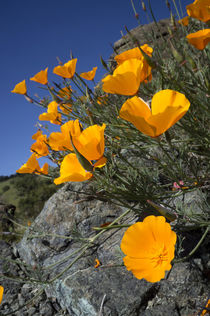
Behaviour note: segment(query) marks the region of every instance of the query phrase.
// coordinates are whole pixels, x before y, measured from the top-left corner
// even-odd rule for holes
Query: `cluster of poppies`
[[[186,6],[188,16],[184,17],[183,19],[178,22],[186,27],[189,23],[189,17],[191,17],[199,20],[208,24],[210,21],[210,1],[208,0],[196,0],[191,4]],[[190,44],[194,46],[196,48],[200,50],[203,50],[207,45],[210,41],[210,28],[206,28],[187,35],[186,37]]]
[[[105,124],[99,125],[94,125],[84,128],[78,119],[68,121],[64,123],[62,119],[62,113],[67,114],[72,112],[71,86],[67,85],[57,92],[53,91],[48,84],[47,68],[29,79],[47,86],[54,98],[48,105],[47,110],[39,116],[39,121],[47,121],[60,126],[60,132],[53,132],[48,137],[40,130],[31,137],[35,141],[31,147],[32,155],[29,159],[17,172],[26,173],[47,174],[49,165],[45,164],[41,169],[37,160],[38,158],[47,156],[53,152],[61,152],[61,160],[56,162],[60,165],[60,176],[54,180],[55,184],[59,184],[70,181],[84,181],[90,179],[93,175],[95,168],[102,168],[107,162],[104,153],[105,147],[104,136]],[[150,137],[157,137],[166,131],[185,115],[190,106],[189,100],[181,93],[170,89],[162,90],[153,95],[151,102],[147,102],[138,96],[141,83],[152,80],[152,69],[150,61],[154,50],[146,44],[129,50],[115,56],[117,66],[113,73],[102,79],[102,90],[106,93],[128,96],[128,98],[119,111],[119,117],[131,123],[141,132]],[[121,249],[127,255],[124,259],[125,266],[139,279],[144,278],[150,282],[157,282],[163,278],[166,270],[170,270],[175,251],[176,235],[163,216],[149,216],[142,222],[138,222],[127,229],[122,240]],[[187,7],[188,14],[205,22],[210,21],[209,0],[197,0]],[[72,59],[66,63],[55,67],[53,73],[65,79],[72,79],[75,75],[77,59]],[[12,92],[25,95],[27,99],[32,100],[27,94],[25,79],[14,87]],[[89,80],[94,80],[97,67],[94,67],[91,71],[79,74],[82,79]],[[202,48],[199,44],[196,48],[203,49],[209,41],[209,37],[203,41]],[[193,44],[188,34],[188,40]],[[209,33],[208,28],[205,32]]]

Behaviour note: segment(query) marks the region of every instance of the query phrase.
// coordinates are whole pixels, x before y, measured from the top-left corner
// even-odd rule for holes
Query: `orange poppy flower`
[[[61,114],[57,112],[59,111],[57,110],[58,104],[54,101],[52,101],[52,102],[48,104],[48,108],[47,113],[42,113],[44,114],[39,115],[39,120],[44,121],[49,121],[54,124],[60,125],[61,123]]]
[[[203,50],[210,41],[210,29],[205,29],[194,33],[188,34],[186,37],[191,45],[192,45],[196,48],[200,50]]]
[[[81,72],[80,77],[82,77],[84,79],[89,80],[93,80],[95,76],[97,68],[98,67],[93,67],[93,69],[91,71],[82,73]]]
[[[42,70],[35,75],[35,76],[29,79],[32,81],[34,81],[39,83],[45,85],[48,83],[48,76],[47,71],[48,73],[48,68],[44,69],[46,70]]]
[[[189,16],[187,16],[183,18],[178,21],[178,23],[183,25],[186,26],[189,24]]]
[[[73,141],[74,145],[81,155],[83,155],[86,159],[90,161],[92,160],[96,160],[100,159],[103,155],[104,151],[104,130],[106,126],[104,123],[102,126],[96,125],[91,126],[82,131],[80,135],[79,136],[74,138]]]
[[[188,15],[201,21],[206,22],[210,21],[210,4],[209,0],[195,0],[193,3],[186,6],[187,12]]]
[[[121,64],[126,60],[134,58],[142,60],[144,59],[144,57],[142,53],[138,47],[135,47],[135,48],[125,51],[124,52],[120,54],[115,56],[114,58],[119,66]],[[151,57],[152,56],[153,48],[147,45],[149,44],[144,44],[141,48],[145,53]]]
[[[15,172],[20,173],[27,173],[44,174],[48,174],[48,165],[46,162],[42,168],[41,169],[35,155],[36,154],[32,154],[31,156],[26,163],[21,166],[22,167]]]
[[[149,76],[145,72],[144,74],[143,69],[144,65],[142,61],[142,60],[134,58],[131,59],[126,60],[121,64],[114,70],[113,75],[109,75],[102,79],[103,85],[102,87],[105,92],[116,94],[127,95],[134,95],[138,92],[140,84],[145,78]]]
[[[0,286],[0,305],[1,303],[3,298],[3,294],[4,290],[3,286]]]
[[[35,139],[36,141],[35,143],[31,145],[31,151],[34,152],[37,158],[41,157],[46,156],[50,153],[49,152],[47,144],[47,136],[42,134],[42,131],[38,131],[37,133],[32,136],[32,139]]]
[[[71,79],[74,75],[76,68],[77,59],[73,59],[71,60],[70,60],[66,63],[64,65],[60,65],[56,67],[53,69],[53,73],[54,73],[64,78],[68,78]]]
[[[85,170],[79,162],[76,156],[76,154],[72,153],[67,155],[66,155],[63,160],[60,167],[60,177],[54,179],[54,183],[57,185],[66,182],[81,182],[89,179],[92,177],[92,173],[89,172]]]
[[[127,269],[133,273],[136,278],[141,279],[143,278],[149,282],[159,282],[165,275],[165,271],[171,269],[171,265],[170,263],[174,257],[176,238],[176,233],[172,231],[170,225],[165,220],[164,216],[148,216],[142,222],[138,222],[129,227],[122,238],[121,249],[126,255],[123,260]]]
[[[69,150],[73,151],[73,148],[71,142],[70,135],[71,133],[72,137],[78,136],[81,132],[79,121],[80,120],[77,120],[73,121],[69,121],[62,125],[61,128],[61,132],[54,132],[50,134],[49,138],[48,143],[52,150],[59,151]]]
[[[118,65],[120,65],[126,60],[134,58],[141,60],[143,63],[143,67],[141,73],[142,77],[141,75],[140,83],[141,82],[149,80],[149,81],[152,79],[151,68],[148,64],[141,51],[138,47],[135,47],[135,48],[128,50],[120,54],[115,56],[115,60],[117,61]],[[149,44],[145,44],[140,48],[150,57],[152,56],[153,48],[147,45]]]
[[[71,97],[71,92],[72,90],[70,86],[69,87],[65,87],[60,90],[59,89],[58,96],[65,99],[66,100],[70,99]]]
[[[120,111],[119,116],[124,119],[130,122],[139,130],[143,133],[149,136],[153,137],[157,137],[163,133],[177,122],[187,111],[189,109],[190,103],[186,97],[182,94],[178,92],[168,89],[160,91],[153,96],[150,109],[149,105],[140,98],[136,96],[132,98],[127,100],[123,105]]]
[[[25,95],[27,92],[26,83],[24,79],[23,81],[17,84],[11,92],[14,93]]]

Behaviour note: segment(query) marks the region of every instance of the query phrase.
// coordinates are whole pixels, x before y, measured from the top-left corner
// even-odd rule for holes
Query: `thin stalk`
[[[82,250],[80,254],[70,263],[67,267],[53,278],[50,281],[49,279],[49,283],[53,283],[54,281],[60,277],[73,266],[73,264],[81,258],[86,251],[88,249],[89,245],[84,246],[81,250]]]
[[[131,3],[134,13],[139,25],[141,25],[139,18],[139,15],[136,10],[133,0],[131,0]]]
[[[44,270],[46,270],[51,269],[51,268],[64,262],[70,258],[74,255],[81,251],[84,246],[82,247],[81,247],[69,255],[62,259],[52,264],[42,268]]]
[[[85,91],[82,90],[79,85],[75,79],[76,78],[72,78],[72,80],[81,93],[85,96],[86,96],[86,95]]]
[[[43,294],[44,290],[45,289],[41,289],[34,297],[26,302],[26,303],[15,310],[12,311],[6,314],[4,314],[4,316],[13,315],[15,315],[16,312],[21,310],[23,308],[27,306],[28,305],[29,305],[37,298],[41,295]]]
[[[176,4],[175,0],[172,0],[176,11],[177,15],[180,21],[181,17],[179,13],[179,11]]]
[[[166,42],[166,40],[162,35],[159,28],[158,24],[153,12],[150,0],[148,0],[149,9],[153,19],[160,35],[162,39],[162,40]]]
[[[92,91],[83,79],[84,78],[82,78],[75,72],[76,77],[79,79],[88,90],[88,92],[94,95],[94,93]]]
[[[49,282],[42,281],[34,279],[27,279],[15,277],[15,278],[3,275],[0,275],[0,279],[4,279],[13,281],[14,282],[24,283],[35,284],[33,283],[42,284],[49,284]]]
[[[117,228],[130,227],[130,225],[129,225],[123,224],[125,225],[115,225],[108,227],[110,226],[102,227],[92,227],[92,229],[98,231],[103,230],[116,229]]]
[[[176,259],[172,262],[176,263],[184,261],[188,259],[197,251],[201,244],[204,240],[208,233],[210,227],[208,226],[205,231],[203,235],[202,236],[202,237],[192,251],[186,256],[182,258]]]
[[[53,283],[54,281],[60,277],[73,266],[74,263],[79,260],[86,251],[86,250],[92,246],[97,238],[104,233],[105,230],[103,230],[98,233],[98,234],[91,238],[89,238],[89,243],[91,244],[85,245],[78,250],[79,251],[81,251],[75,259],[63,270],[53,278],[50,281],[49,279],[49,283]],[[131,208],[127,210],[117,218],[108,226],[106,227],[110,227],[112,226],[117,222],[120,220],[129,213],[132,209],[133,208]],[[48,267],[49,269],[49,266]]]

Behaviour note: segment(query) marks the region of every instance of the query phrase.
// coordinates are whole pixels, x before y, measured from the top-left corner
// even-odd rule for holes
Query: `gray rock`
[[[140,45],[144,45],[146,43],[152,45],[157,41],[162,41],[163,36],[164,37],[168,37],[169,33],[168,28],[170,27],[171,29],[171,20],[169,19],[165,19],[158,21],[157,25],[153,22],[149,24],[142,25],[130,30],[130,34],[136,38],[139,41]],[[126,34],[120,39],[114,43],[114,49],[117,54],[119,54],[124,51],[132,48],[136,46],[133,42],[130,35]]]
[[[43,210],[29,229],[18,246],[19,253],[26,263],[36,266],[37,275],[45,279],[53,278],[65,269],[65,273],[61,275],[49,286],[45,288],[48,299],[56,298],[63,310],[67,309],[70,316],[98,316],[102,301],[105,294],[102,312],[102,316],[107,316],[170,315],[189,315],[197,311],[204,303],[208,294],[208,286],[200,268],[196,264],[192,266],[188,263],[180,263],[175,265],[170,272],[167,279],[155,284],[149,283],[143,280],[138,280],[121,265],[122,257],[119,247],[124,230],[107,230],[96,242],[72,267],[68,269],[69,265],[76,256],[74,252],[82,245],[81,239],[92,237],[97,233],[93,232],[92,227],[99,226],[104,223],[112,221],[125,211],[125,209],[111,205],[107,202],[83,198],[87,195],[73,192],[71,191],[81,191],[87,193],[90,189],[88,184],[79,184],[67,184],[51,197],[45,205]],[[31,237],[39,232],[46,234],[59,234],[68,236],[73,238],[69,239],[48,236],[37,238]],[[101,263],[101,267],[94,269],[94,261],[97,257]],[[126,220],[131,223],[136,220],[135,216],[127,216]],[[71,255],[69,259],[58,264],[58,262]],[[46,268],[55,263],[52,269]],[[199,265],[203,264],[199,260]]]

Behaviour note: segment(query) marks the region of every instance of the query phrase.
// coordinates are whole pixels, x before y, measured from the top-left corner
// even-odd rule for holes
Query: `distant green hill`
[[[33,220],[40,212],[46,200],[48,200],[50,196],[58,190],[59,186],[56,186],[51,179],[43,178],[43,177],[31,174],[16,174],[8,177],[6,176],[0,176],[0,202],[8,204],[14,204],[16,207],[15,217],[26,222],[29,220]]]

